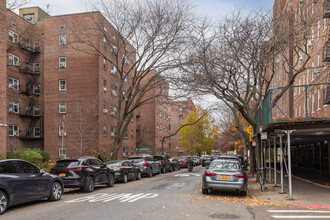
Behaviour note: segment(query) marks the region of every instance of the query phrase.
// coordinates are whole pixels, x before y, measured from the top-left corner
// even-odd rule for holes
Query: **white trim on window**
[[[66,103],[62,102],[63,103],[59,103],[59,113],[66,113]]]
[[[59,80],[59,91],[65,91],[66,89],[66,80]]]

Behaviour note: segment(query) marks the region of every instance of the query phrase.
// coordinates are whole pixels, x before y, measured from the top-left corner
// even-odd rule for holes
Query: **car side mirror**
[[[101,164],[100,168],[101,167],[102,168],[106,168],[106,165],[105,164]]]
[[[42,169],[40,169],[38,174],[41,176],[45,173]]]

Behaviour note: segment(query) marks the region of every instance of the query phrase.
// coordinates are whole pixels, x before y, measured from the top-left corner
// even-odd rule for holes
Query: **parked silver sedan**
[[[243,196],[247,196],[247,186],[248,182],[247,177],[239,161],[237,160],[221,160],[213,160],[210,165],[208,169],[206,169],[203,176],[202,185],[202,193],[207,194],[210,190],[233,191],[239,192]]]

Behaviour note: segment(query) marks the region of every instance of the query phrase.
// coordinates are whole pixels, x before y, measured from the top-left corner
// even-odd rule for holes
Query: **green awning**
[[[151,152],[150,148],[136,148],[136,151],[139,152]]]

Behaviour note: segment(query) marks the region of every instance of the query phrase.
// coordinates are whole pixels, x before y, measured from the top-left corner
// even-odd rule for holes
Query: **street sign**
[[[262,141],[263,140],[267,139],[267,132],[260,132],[261,136]]]
[[[251,135],[252,133],[252,125],[249,125],[246,129],[245,131]]]

